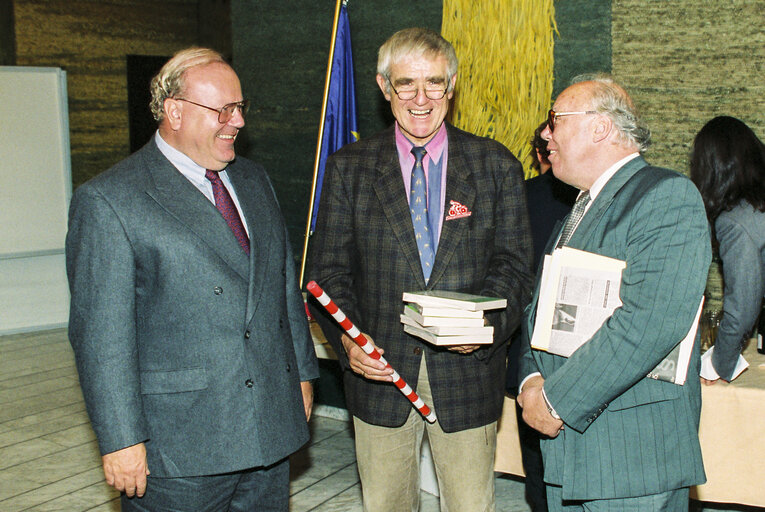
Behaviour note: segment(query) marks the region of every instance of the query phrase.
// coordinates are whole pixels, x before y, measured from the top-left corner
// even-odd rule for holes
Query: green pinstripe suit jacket
[[[641,157],[628,162],[611,178],[594,201],[569,242],[568,246],[626,261],[620,292],[622,304],[590,340],[568,359],[529,348],[539,289],[526,311],[524,340],[520,378],[541,371],[547,397],[566,425],[557,438],[542,440],[546,482],[563,486],[563,498],[582,500],[642,496],[705,482],[698,435],[700,409],[699,352],[697,335],[686,383],[681,386],[644,377],[688,333],[704,290],[711,257],[709,231],[701,197],[689,179],[673,171],[649,166]]]

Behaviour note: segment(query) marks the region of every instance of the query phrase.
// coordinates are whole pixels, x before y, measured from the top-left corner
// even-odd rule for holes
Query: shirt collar
[[[208,181],[205,176],[207,170],[196,163],[186,155],[166,142],[161,136],[157,129],[154,140],[157,146],[160,151],[170,162],[176,168],[189,180],[196,184],[204,184]]]
[[[616,173],[620,169],[630,161],[640,156],[640,152],[634,152],[615,163],[606,170],[602,175],[598,177],[589,190],[590,198],[590,204],[591,204],[607,183]]]
[[[441,158],[447,139],[446,123],[442,123],[441,126],[432,139],[425,144],[427,151],[426,157],[429,157],[433,162],[438,162]],[[414,161],[414,156],[410,153],[414,145],[405,135],[396,121],[395,128],[396,142],[399,156]]]

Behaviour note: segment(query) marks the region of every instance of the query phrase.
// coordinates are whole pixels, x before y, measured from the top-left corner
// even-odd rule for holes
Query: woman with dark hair
[[[745,123],[733,117],[721,116],[710,120],[695,137],[690,162],[690,176],[701,193],[713,232],[719,247],[724,282],[723,313],[712,352],[712,365],[720,378],[730,381],[743,344],[757,319],[765,292],[765,146]]]

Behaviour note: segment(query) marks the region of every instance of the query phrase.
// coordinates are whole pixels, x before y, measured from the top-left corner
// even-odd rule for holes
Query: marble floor
[[[105,484],[94,434],[89,424],[78,383],[72,352],[63,329],[31,333],[0,336],[0,512],[32,511],[37,512],[115,512],[119,510],[118,495]],[[361,496],[349,423],[337,409],[318,406],[311,423],[312,441],[292,458],[290,510],[294,512],[320,511],[325,512],[362,512]],[[501,512],[530,512],[523,496],[522,480],[498,474],[496,480],[497,510]],[[438,512],[438,498],[422,491],[420,512]],[[764,510],[747,508],[730,509],[717,507],[704,508],[695,502],[691,508],[694,512]]]

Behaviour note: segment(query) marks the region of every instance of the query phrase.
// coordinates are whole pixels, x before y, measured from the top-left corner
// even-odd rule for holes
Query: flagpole
[[[329,56],[324,90],[321,114],[312,182],[308,214],[304,239],[302,258],[300,271],[299,284],[301,290],[303,285],[305,270],[309,238],[311,234],[311,222],[313,214],[313,209],[316,191],[317,180],[321,154],[321,150],[330,83],[339,18],[341,7],[347,0],[337,0],[336,4]]]

